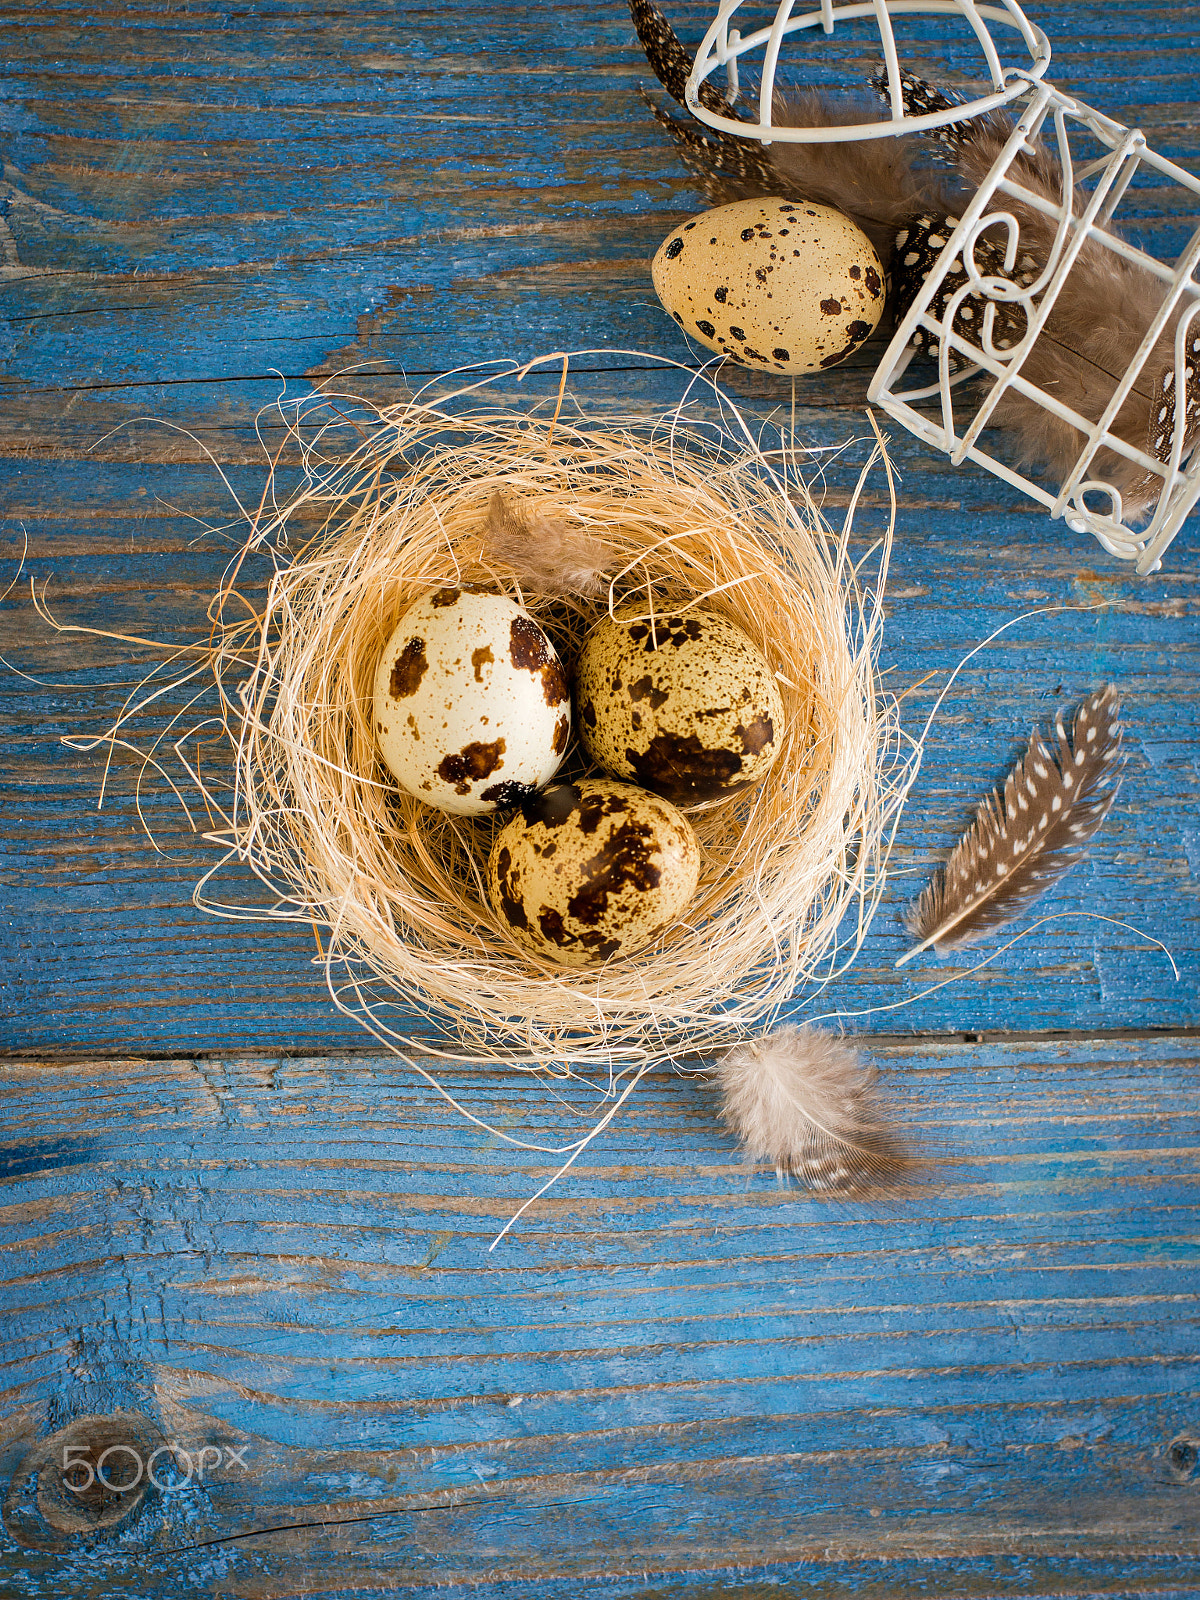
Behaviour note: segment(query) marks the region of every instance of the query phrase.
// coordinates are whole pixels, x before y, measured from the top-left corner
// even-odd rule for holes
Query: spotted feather
[[[968,830],[914,906],[907,923],[919,942],[898,964],[932,945],[941,951],[972,945],[1010,923],[1080,858],[1109,813],[1117,792],[1123,758],[1120,707],[1115,686],[1109,685],[1089,696],[1078,709],[1068,738],[1061,711],[1055,717],[1053,749],[1037,728],[1033,731],[1026,754],[1009,775],[1002,789],[985,796]]]
[[[1177,414],[1177,376],[1173,359],[1160,374],[1154,386],[1147,450],[1164,464],[1169,461],[1172,452]],[[1193,435],[1200,416],[1200,335],[1193,324],[1185,344],[1185,360],[1183,373],[1185,453],[1187,439]]]
[[[662,85],[680,105],[684,104],[684,94],[693,63],[668,20],[652,0],[630,0],[630,11],[639,39],[648,61]],[[701,104],[714,114],[737,120],[739,115],[732,103],[711,81],[706,79],[699,88],[698,97]]]
[[[700,177],[708,198],[718,204],[733,197],[728,180],[751,193],[772,193],[774,175],[772,164],[762,145],[757,140],[737,138],[721,130],[700,131],[689,123],[682,123],[662,109],[642,91],[657,121],[672,135],[686,164]],[[693,63],[668,20],[651,0],[630,0],[630,12],[647,59],[663,87],[681,106]],[[714,114],[741,121],[736,106],[707,79],[699,89],[699,102]]]
[[[952,109],[959,103],[950,99],[944,92],[906,70],[900,70],[900,82],[903,114],[907,117],[916,118]],[[951,151],[956,151],[971,137],[972,122],[968,119],[946,124],[928,131],[926,137]],[[886,64],[881,62],[871,72],[868,80],[871,87],[890,110],[891,102]]]
[[[924,214],[896,234],[891,273],[894,312],[898,320],[906,314],[959,222],[957,217]],[[982,349],[985,308],[990,303],[995,306],[991,338],[992,348],[1000,352],[1014,348],[1026,334],[1026,313],[1020,304],[990,300],[986,295],[974,293],[964,297],[955,314],[953,330],[961,339]],[[1035,281],[1040,266],[1030,254],[1019,257],[1011,273],[1004,268],[1004,251],[998,243],[985,237],[977,240],[973,254],[976,267],[984,276],[1006,278],[1026,289]],[[935,293],[928,314],[942,322],[951,300],[969,280],[961,256],[955,256]],[[933,357],[939,353],[940,341],[936,335],[918,324],[909,343]],[[950,369],[957,372],[971,360],[952,348],[949,354]]]
[[[712,204],[719,205],[735,198],[773,194],[780,186],[770,162],[765,159],[762,146],[753,141],[737,139],[719,132],[701,133],[698,128],[672,117],[643,90],[643,97],[659,124],[671,135],[684,162],[699,180],[701,189]]]

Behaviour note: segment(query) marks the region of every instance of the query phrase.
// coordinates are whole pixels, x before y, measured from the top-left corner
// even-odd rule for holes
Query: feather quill
[[[1114,685],[1108,685],[1089,696],[1077,710],[1069,738],[1061,711],[1056,715],[1052,746],[1035,727],[1026,753],[1000,788],[985,797],[966,833],[911,910],[907,925],[920,942],[895,964],[899,966],[932,945],[940,952],[974,944],[1009,924],[1086,853],[1087,847],[1111,810],[1119,785],[1123,756],[1120,705]]]
[[[511,569],[524,589],[540,595],[560,597],[596,595],[602,587],[604,571],[612,564],[613,550],[585,527],[575,525],[564,518],[529,509],[504,492],[496,491],[490,499],[483,530],[484,558]]]
[[[911,1145],[887,1113],[877,1091],[877,1071],[845,1039],[809,1026],[786,1025],[767,1035],[735,1045],[715,1064],[723,1121],[752,1158],[772,1161],[781,1177],[793,1177],[814,1190],[849,1195],[870,1188],[894,1186],[915,1160]]]

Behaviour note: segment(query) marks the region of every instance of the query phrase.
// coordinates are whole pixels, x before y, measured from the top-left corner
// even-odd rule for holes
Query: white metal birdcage
[[[1011,102],[1045,74],[1052,53],[1046,35],[1029,21],[1015,0],[982,5],[972,0],[858,0],[841,4],[822,0],[818,9],[794,15],[796,0],[780,0],[772,24],[743,36],[729,24],[747,0],[723,0],[698,50],[684,97],[687,108],[700,120],[724,132],[771,142],[836,142],[934,130],[954,121],[983,114]],[[783,40],[799,32],[820,28],[827,37],[841,26],[868,19],[877,25],[891,109],[874,120],[829,127],[780,126],[773,121],[777,72]],[[902,66],[892,18],[924,17],[961,22],[980,53],[978,59],[993,87],[990,92],[951,108],[916,116],[905,113],[901,88]],[[701,103],[701,85],[719,70],[725,72],[733,100],[738,96],[738,60],[744,55],[758,57],[758,120],[732,120]],[[992,28],[1016,37],[1018,61],[1005,65]]]
[[[743,37],[730,25],[745,0],[724,0],[697,53],[684,98],[693,116],[722,132],[774,142],[824,142],[928,132],[1006,107],[1016,123],[991,169],[948,228],[944,245],[901,320],[869,387],[868,399],[957,464],[970,460],[1016,486],[1075,530],[1091,532],[1109,552],[1150,573],[1200,497],[1200,451],[1194,451],[1196,423],[1200,423],[1200,228],[1173,261],[1163,262],[1124,237],[1120,208],[1137,190],[1139,172],[1175,186],[1178,199],[1167,210],[1192,218],[1200,211],[1200,180],[1150,149],[1144,137],[1042,81],[1051,56],[1049,43],[1012,0],[863,0],[794,14],[795,0],[780,0],[772,23]],[[1125,371],[1102,374],[1112,387],[1097,416],[1085,416],[1030,378],[1030,355],[1084,250],[1109,251],[1161,284],[1161,298]],[[833,126],[784,126],[773,122],[781,45],[794,33],[874,21],[882,48],[880,120]],[[902,60],[892,19],[956,19],[978,45],[991,91],[917,116],[905,108]],[[993,421],[1009,394],[1073,427],[1080,447],[1062,480],[1038,481]],[[701,86],[720,68],[728,75],[727,111],[738,96],[738,61],[748,56],[758,71],[757,120],[737,120],[699,101]],[[1018,212],[1032,208],[1048,221],[1054,244],[1025,275],[1012,271],[1023,255]],[[1131,394],[1145,401],[1150,421],[1166,422],[1162,435],[1133,440],[1113,426]],[[1024,163],[1049,148],[1062,169],[1061,195],[1023,183]],[[1140,474],[1139,515],[1132,518],[1117,486],[1104,477],[1104,462],[1127,463]],[[915,338],[936,355],[937,382],[912,370]],[[1006,65],[992,31],[1026,53],[1019,63]],[[1012,331],[1014,308],[1019,308],[1023,336],[1000,340],[997,329]],[[791,74],[801,82],[812,73],[812,53]],[[1173,365],[1163,366],[1163,339],[1172,340]]]

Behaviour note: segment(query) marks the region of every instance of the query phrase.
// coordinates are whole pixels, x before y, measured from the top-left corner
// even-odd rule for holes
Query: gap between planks
[[[927,1047],[943,1048],[949,1045],[1031,1047],[1044,1044],[1066,1044],[1080,1047],[1092,1042],[1162,1042],[1200,1038],[1200,1025],[1173,1025],[1160,1028],[1124,1028],[1061,1030],[1004,1030],[901,1033],[854,1033],[848,1036],[866,1049],[900,1049],[915,1052]],[[148,1062],[237,1060],[372,1060],[382,1058],[378,1045],[332,1049],[279,1047],[271,1048],[238,1047],[190,1049],[136,1050],[102,1047],[81,1051],[47,1048],[9,1051],[0,1049],[0,1064],[112,1062],[144,1061]],[[690,1051],[673,1058],[679,1064],[702,1062],[710,1058],[707,1052]],[[407,1043],[410,1052],[419,1055],[425,1046],[435,1047],[440,1040],[415,1038]],[[506,1071],[502,1063],[491,1063],[493,1070]],[[449,1063],[469,1071],[470,1063]]]

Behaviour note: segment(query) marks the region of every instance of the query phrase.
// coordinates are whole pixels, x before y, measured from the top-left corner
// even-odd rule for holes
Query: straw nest
[[[561,390],[553,416],[426,396],[375,415],[352,454],[330,465],[312,451],[303,488],[278,509],[267,496],[212,608],[204,659],[220,693],[220,725],[232,748],[233,783],[205,790],[223,862],[246,862],[276,898],[270,915],[323,924],[327,983],[335,1002],[391,1047],[411,1044],[415,1011],[445,1058],[541,1067],[564,1062],[630,1066],[731,1042],[771,1017],[802,985],[827,979],[855,955],[881,888],[889,825],[898,803],[896,712],[877,692],[876,662],[885,549],[876,552],[870,585],[823,521],[786,446],[766,452],[727,409],[723,427],[688,432],[677,415],[646,423],[564,421]],[[776,670],[787,719],[782,752],[758,789],[688,811],[703,853],[696,900],[656,946],[589,972],[544,962],[516,943],[488,903],[484,873],[493,836],[506,817],[450,817],[401,792],[380,762],[372,727],[372,686],[380,649],[412,600],[444,584],[477,584],[510,593],[542,620],[567,664],[604,609],[640,602],[646,614],[704,604],[741,626]],[[485,534],[489,501],[500,490],[527,515],[582,529],[609,551],[603,582],[591,596],[531,593],[518,570],[497,560]],[[200,882],[197,904],[231,915],[212,888],[219,866]],[[250,576],[264,554],[270,561],[264,596]],[[559,776],[592,770],[575,748]]]

